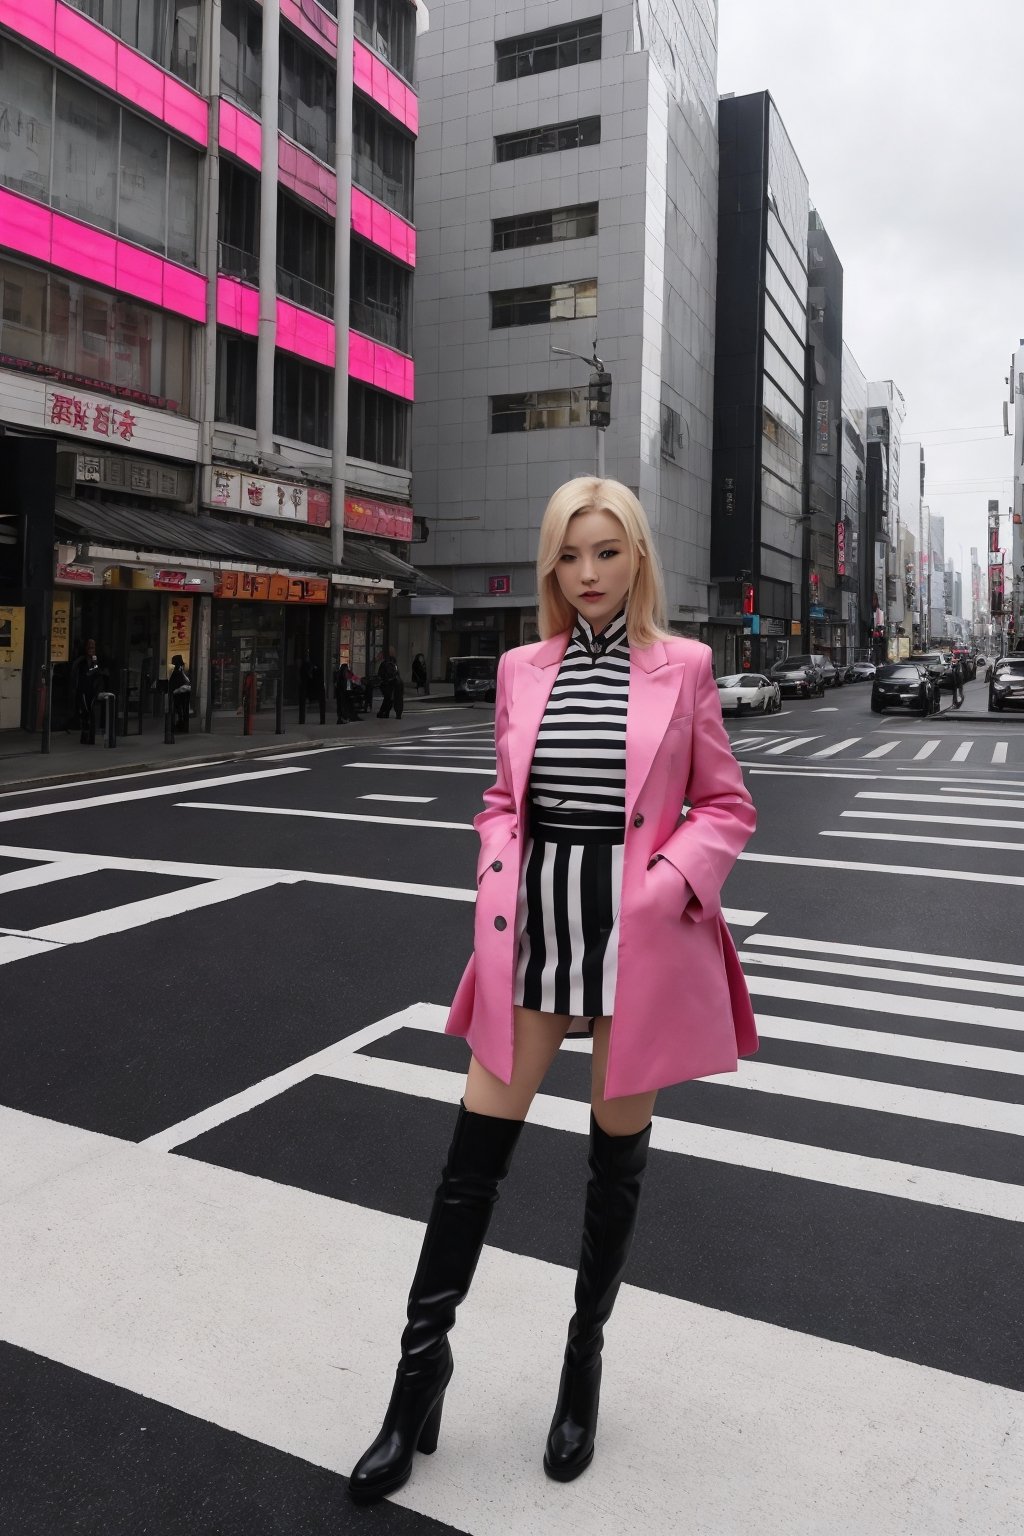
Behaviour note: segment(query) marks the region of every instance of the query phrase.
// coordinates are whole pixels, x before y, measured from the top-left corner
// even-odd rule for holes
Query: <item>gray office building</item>
[[[539,525],[547,497],[565,479],[596,470],[598,445],[588,412],[589,359],[596,350],[612,379],[611,422],[604,441],[606,472],[634,488],[651,516],[666,570],[669,621],[680,632],[700,633],[708,612],[717,215],[716,0],[562,0],[526,5],[505,0],[432,0],[429,29],[417,44],[420,118],[416,176],[419,244],[415,315],[414,503],[426,538],[415,559],[456,593],[448,614],[443,601],[411,598],[407,644],[428,654],[435,677],[453,654],[493,655],[536,636],[535,560]]]

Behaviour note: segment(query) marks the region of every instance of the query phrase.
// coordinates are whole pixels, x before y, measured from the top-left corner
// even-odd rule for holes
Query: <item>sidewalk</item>
[[[163,742],[163,719],[147,719],[145,732],[119,737],[115,748],[105,748],[98,734],[96,746],[81,745],[77,729],[52,731],[50,754],[42,754],[40,734],[14,730],[0,731],[0,790],[57,785],[65,781],[164,769],[218,761],[229,761],[272,753],[346,744],[371,743],[420,732],[433,718],[490,723],[493,705],[455,703],[449,688],[426,697],[407,692],[402,721],[362,715],[357,722],[338,725],[330,707],[326,725],[319,724],[319,707],[310,705],[305,725],[299,725],[296,705],[284,710],[284,734],[275,734],[275,711],[266,709],[257,715],[252,736],[242,735],[242,720],[232,712],[214,715],[212,732],[199,731],[196,720],[187,734],[176,734],[174,745]]]

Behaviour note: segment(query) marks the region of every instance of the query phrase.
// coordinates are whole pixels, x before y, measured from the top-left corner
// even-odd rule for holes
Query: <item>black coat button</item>
[[[645,818],[642,814],[638,814],[634,817],[633,824],[635,828],[643,827]]]
[[[503,867],[501,860],[497,860],[492,863],[492,870],[496,872],[500,872]]]
[[[497,916],[494,920],[494,926],[497,931],[504,931],[507,927],[507,920],[502,916]]]

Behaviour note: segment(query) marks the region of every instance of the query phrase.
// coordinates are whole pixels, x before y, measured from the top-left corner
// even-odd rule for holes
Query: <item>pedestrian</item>
[[[72,688],[81,732],[80,738],[81,744],[95,745],[95,714],[96,702],[102,685],[103,671],[98,657],[95,640],[90,638],[85,641],[84,651],[77,659],[73,668]]]
[[[358,721],[353,698],[353,682],[348,663],[342,662],[335,673],[334,684],[334,693],[337,709],[337,724]]]
[[[401,720],[404,706],[404,684],[398,667],[395,648],[391,647],[381,663],[378,674],[382,692],[382,702],[377,714],[377,718],[388,718],[394,706],[396,719]]]
[[[191,681],[182,656],[176,653],[172,658],[172,669],[168,678],[168,689],[171,695],[175,728],[187,733],[189,729],[191,694]]]
[[[350,1474],[350,1494],[367,1503],[398,1489],[410,1475],[415,1451],[434,1451],[453,1363],[447,1336],[471,1282],[493,1209],[534,1096],[566,1036],[590,1035],[593,1049],[589,1168],[575,1301],[543,1464],[550,1478],[570,1482],[591,1463],[595,1445],[604,1331],[628,1263],[659,1087],[731,1070],[758,1046],[750,1000],[720,903],[721,887],[755,824],[755,809],[731,750],[707,646],[665,631],[663,579],[646,514],[630,490],[616,481],[583,477],[556,490],[543,516],[537,565],[541,641],[503,654],[498,670],[495,727],[497,777],[474,824],[480,836],[474,950],[451,1006],[445,1032],[467,1038],[472,1054],[465,1088],[410,1291],[396,1379],[381,1431]]]
[[[414,657],[411,664],[411,673],[412,681],[418,693],[422,690],[424,694],[429,696],[430,690],[425,658],[422,653],[417,653]]]

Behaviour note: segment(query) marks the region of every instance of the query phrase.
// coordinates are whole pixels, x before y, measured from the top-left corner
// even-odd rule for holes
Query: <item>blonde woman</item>
[[[495,723],[497,777],[474,824],[480,837],[474,949],[452,1005],[446,1031],[467,1038],[472,1054],[463,1100],[412,1284],[395,1385],[381,1432],[352,1472],[349,1491],[360,1502],[378,1499],[407,1481],[416,1451],[434,1452],[453,1361],[447,1337],[470,1284],[498,1195],[534,1096],[565,1037],[589,1033],[593,1042],[590,1154],[581,1255],[559,1389],[542,1465],[550,1478],[568,1482],[590,1465],[595,1447],[603,1336],[629,1257],[659,1087],[732,1069],[758,1046],[749,997],[720,905],[721,886],[755,826],[755,813],[725,732],[708,647],[665,631],[663,581],[645,510],[624,484],[586,477],[566,483],[551,497],[542,522],[538,556],[540,642],[507,652],[499,663]]]

